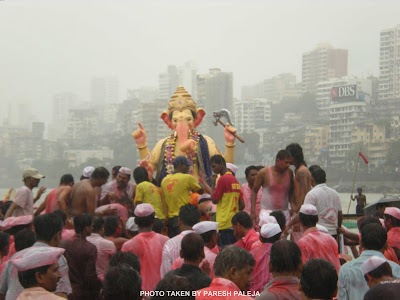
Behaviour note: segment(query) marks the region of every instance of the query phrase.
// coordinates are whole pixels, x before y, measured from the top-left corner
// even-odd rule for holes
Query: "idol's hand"
[[[138,123],[139,129],[133,132],[132,135],[137,145],[137,147],[142,147],[146,145],[146,133],[141,123],[140,122]]]
[[[232,134],[236,133],[236,129],[235,129],[228,124],[227,124],[224,129],[224,137],[227,144],[234,144],[235,142],[235,136]]]

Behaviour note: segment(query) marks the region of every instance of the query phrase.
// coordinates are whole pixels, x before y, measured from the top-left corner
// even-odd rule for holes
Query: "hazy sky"
[[[283,72],[292,72],[301,82],[301,61],[302,53],[313,49],[318,43],[328,42],[335,47],[349,49],[349,74],[361,76],[379,75],[379,34],[382,29],[394,27],[400,23],[400,1],[224,1],[220,0],[174,1],[76,1],[0,0],[0,103],[2,108],[9,101],[31,101],[34,115],[45,121],[50,120],[52,98],[55,93],[68,91],[77,93],[81,100],[89,100],[91,77],[114,75],[120,80],[120,97],[126,96],[126,89],[144,86],[158,86],[158,73],[165,71],[168,64],[180,65],[189,60],[195,60],[199,73],[207,73],[209,68],[215,67],[234,73],[234,95],[239,98],[241,85],[255,83]]]

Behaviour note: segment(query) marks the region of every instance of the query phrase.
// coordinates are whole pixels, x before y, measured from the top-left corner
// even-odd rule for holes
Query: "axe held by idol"
[[[221,109],[221,110],[213,112],[213,116],[215,119],[216,120],[212,121],[215,126],[217,126],[219,122],[224,128],[227,125],[221,121],[221,118],[225,118],[226,119],[228,124],[232,126],[234,126],[231,121],[230,118],[230,112],[226,109]],[[240,142],[244,143],[244,140],[235,133],[232,133],[232,135],[236,137]]]

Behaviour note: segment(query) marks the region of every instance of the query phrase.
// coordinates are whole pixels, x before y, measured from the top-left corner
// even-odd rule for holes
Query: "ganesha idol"
[[[205,111],[201,108],[197,108],[195,102],[187,91],[182,87],[178,87],[176,91],[169,102],[168,109],[161,114],[161,118],[172,131],[168,137],[157,142],[157,143],[150,153],[146,143],[146,134],[145,130],[139,122],[139,129],[132,133],[134,139],[138,148],[142,166],[146,167],[150,177],[156,172],[156,182],[159,187],[162,180],[166,175],[174,172],[173,162],[175,157],[180,156],[184,156],[194,165],[190,169],[189,173],[194,175],[197,180],[200,173],[209,183],[212,173],[210,165],[210,157],[217,154],[221,154],[217,146],[210,137],[203,135],[196,131],[196,127],[201,123],[205,115]],[[224,133],[226,151],[224,157],[227,162],[234,163],[234,156],[235,138],[233,134],[237,131],[228,125],[225,126]]]

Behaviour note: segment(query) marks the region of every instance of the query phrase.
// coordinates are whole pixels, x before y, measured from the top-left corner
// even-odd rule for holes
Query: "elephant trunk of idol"
[[[187,122],[181,121],[180,120],[177,124],[176,129],[177,135],[179,142],[179,146],[181,147],[188,141],[189,133],[190,128]]]

